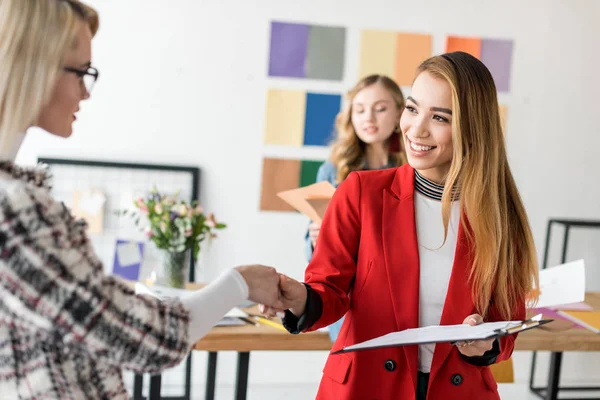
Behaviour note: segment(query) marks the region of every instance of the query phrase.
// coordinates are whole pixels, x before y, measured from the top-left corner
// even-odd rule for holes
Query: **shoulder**
[[[333,184],[334,184],[336,177],[337,169],[333,163],[329,161],[326,161],[319,167],[317,175],[317,181],[324,181],[326,180]]]
[[[381,191],[387,190],[397,195],[406,194],[408,195],[413,193],[414,180],[414,170],[407,164],[400,167],[381,170],[374,170],[356,171],[349,174],[344,183],[350,186],[358,186],[363,193],[368,196],[380,196]]]
[[[379,170],[368,170],[358,171],[352,172],[348,177],[355,174],[360,181],[362,186],[384,186],[389,185],[393,182],[400,171],[399,170],[404,167],[400,167],[396,168],[391,168]]]
[[[5,174],[0,174],[0,204],[3,210],[9,209],[16,213],[32,208],[39,204],[44,208],[51,207],[55,202],[52,198],[48,190],[44,188],[36,186],[28,182],[10,177]]]
[[[6,222],[0,231],[10,236],[21,235],[30,236],[35,234],[36,237],[48,235],[56,238],[70,236],[76,232],[79,234],[84,232],[85,227],[80,225],[85,223],[74,219],[65,205],[61,202],[54,199],[47,187],[38,186],[32,183],[8,177],[0,173],[0,223]]]

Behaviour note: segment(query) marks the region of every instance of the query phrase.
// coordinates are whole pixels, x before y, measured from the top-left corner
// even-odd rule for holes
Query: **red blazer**
[[[414,170],[408,165],[394,169],[351,173],[337,190],[327,210],[313,258],[306,271],[305,280],[323,299],[323,314],[309,330],[314,330],[331,324],[348,312],[332,351],[388,333],[419,326],[419,260],[414,211]],[[415,399],[418,365],[418,346],[378,349],[336,355],[330,354],[324,368],[317,399],[337,400],[342,399],[378,400],[397,399],[407,400]],[[488,367],[478,367],[464,361],[456,347],[449,344],[438,344],[435,350],[429,380],[428,399],[499,399],[496,383]],[[462,323],[468,315],[476,313],[468,280],[471,263],[470,249],[463,231],[459,229],[456,253],[441,321],[442,325]],[[507,360],[513,352],[515,336],[501,338],[501,353],[497,361]],[[525,318],[524,302],[514,313],[511,319],[518,320]],[[488,318],[489,322],[500,319],[492,306]]]

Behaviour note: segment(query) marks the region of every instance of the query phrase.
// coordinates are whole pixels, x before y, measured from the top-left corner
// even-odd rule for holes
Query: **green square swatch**
[[[300,187],[308,186],[316,182],[317,173],[319,168],[323,163],[323,161],[318,161],[304,160],[301,162],[300,183]]]

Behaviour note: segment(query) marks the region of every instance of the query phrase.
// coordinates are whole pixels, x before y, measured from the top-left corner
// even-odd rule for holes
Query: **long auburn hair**
[[[424,72],[447,81],[451,88],[453,113],[452,124],[453,156],[442,199],[442,209],[444,228],[446,238],[451,209],[452,188],[459,187],[461,207],[466,220],[461,216],[462,225],[469,241],[473,244],[473,263],[470,275],[475,305],[481,315],[486,315],[492,303],[502,318],[509,319],[513,311],[525,299],[536,300],[537,296],[532,293],[533,285],[539,288],[537,256],[528,218],[508,163],[495,85],[492,75],[480,60],[464,52],[453,52],[425,60],[417,69],[417,75]]]
[[[29,127],[34,124],[44,104],[50,99],[57,77],[62,70],[64,57],[75,40],[77,32],[82,22],[88,24],[93,35],[97,32],[99,23],[96,11],[90,7],[76,0],[0,0],[0,148],[5,149],[14,147],[18,134],[24,134]]]
[[[336,182],[339,183],[345,179],[351,172],[364,169],[366,160],[366,144],[359,139],[353,126],[351,118],[352,116],[352,105],[354,98],[361,90],[375,84],[380,83],[388,90],[392,97],[397,108],[401,113],[405,105],[404,95],[398,86],[393,80],[386,76],[380,75],[369,75],[358,82],[346,95],[343,109],[337,116],[335,121],[336,133],[336,138],[332,145],[330,160],[335,166],[337,170]],[[407,162],[403,147],[399,128],[397,128],[389,139],[387,144],[390,149],[389,155],[391,164],[398,166],[402,165]]]

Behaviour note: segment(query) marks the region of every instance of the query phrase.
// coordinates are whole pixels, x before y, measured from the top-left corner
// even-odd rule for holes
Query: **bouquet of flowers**
[[[156,244],[157,248],[165,250],[167,259],[165,263],[166,274],[170,285],[174,287],[183,287],[187,262],[186,258],[187,250],[191,249],[193,258],[197,261],[201,242],[208,238],[216,238],[215,231],[227,227],[222,223],[218,223],[212,213],[205,215],[203,208],[196,200],[190,204],[178,199],[178,195],[168,195],[159,193],[155,188],[146,198],[139,198],[134,201],[135,211],[123,211],[123,213],[134,216],[136,225],[144,230],[146,236]]]

